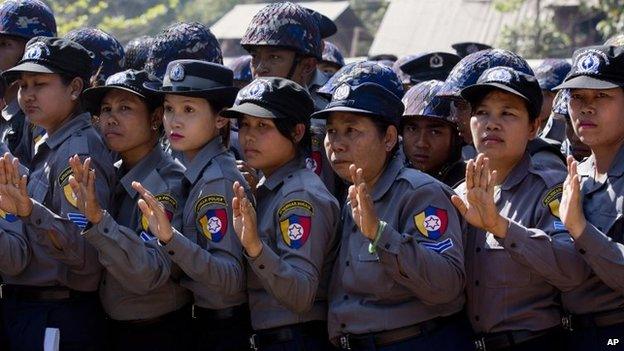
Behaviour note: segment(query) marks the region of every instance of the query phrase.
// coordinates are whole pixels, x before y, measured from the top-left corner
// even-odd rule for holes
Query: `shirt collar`
[[[373,201],[377,201],[387,193],[393,185],[401,170],[405,168],[404,163],[404,159],[397,154],[391,159],[380,177],[375,185],[372,191],[372,197]]]
[[[146,178],[166,156],[159,143],[157,143],[150,153],[147,155],[131,169],[121,177],[120,182],[131,198],[135,198],[137,193],[132,186],[132,182],[135,181],[143,183]],[[123,163],[121,163],[119,168],[123,170]]]
[[[257,188],[264,187],[271,191],[273,190],[280,184],[291,174],[297,171],[306,167],[304,157],[298,156],[293,159],[280,167],[272,174],[268,177],[264,176],[260,179]]]
[[[611,177],[621,177],[624,173],[624,143],[618,151],[607,173]],[[577,170],[579,175],[589,177],[594,177],[595,167],[595,158],[593,154],[585,160],[579,164]]]
[[[50,149],[54,149],[61,144],[73,134],[78,131],[86,129],[91,126],[91,115],[88,113],[83,113],[74,117],[63,123],[56,132],[52,135],[48,135],[48,140],[47,138],[46,143]]]
[[[525,152],[521,160],[518,162],[507,176],[505,180],[500,187],[503,190],[508,190],[512,188],[521,182],[532,168],[531,159],[528,153]]]
[[[197,181],[203,170],[210,162],[214,157],[227,151],[223,145],[221,136],[217,136],[211,141],[205,145],[193,159],[191,162],[185,162],[188,166],[186,171],[185,176],[190,183],[193,184]]]

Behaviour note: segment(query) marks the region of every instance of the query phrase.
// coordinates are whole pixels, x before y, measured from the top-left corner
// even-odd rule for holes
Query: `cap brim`
[[[2,75],[8,83],[9,81],[15,80],[18,75],[23,72],[44,73],[52,74],[56,73],[60,73],[60,71],[51,69],[52,68],[33,62],[25,62],[9,69],[3,72]]]
[[[473,85],[463,89],[461,92],[461,96],[466,100],[471,103],[480,98],[483,97],[484,93],[494,88],[503,90],[507,92],[511,93],[524,99],[525,100],[530,102],[529,98],[514,89],[503,84],[497,83],[486,83],[480,84]]]
[[[326,119],[328,118],[330,113],[333,112],[347,112],[364,114],[369,115],[375,115],[375,114],[371,112],[366,110],[348,107],[342,106],[336,106],[334,107],[333,107],[316,112],[311,115],[311,118],[320,119]]]
[[[582,75],[570,79],[555,87],[551,90],[570,89],[611,89],[620,87],[624,87],[624,82],[620,82],[603,80],[592,77],[590,76]]]
[[[258,105],[251,103],[247,102],[223,111],[220,113],[223,117],[230,118],[239,118],[244,116],[242,115],[248,115],[261,118],[274,119],[281,119],[286,117],[281,115],[279,112],[272,111],[268,109]]]
[[[204,98],[210,100],[220,100],[225,101],[228,106],[231,106],[234,102],[238,93],[239,89],[233,86],[199,90],[162,90],[162,84],[158,82],[152,82],[150,83],[144,83],[143,87],[149,91],[157,95],[164,95],[168,94],[175,95]]]

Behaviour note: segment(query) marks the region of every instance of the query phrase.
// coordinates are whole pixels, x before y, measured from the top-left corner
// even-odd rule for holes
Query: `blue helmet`
[[[267,5],[258,12],[253,18],[241,40],[241,45],[248,51],[255,46],[276,46],[286,48],[294,51],[302,55],[312,56],[322,60],[322,48],[319,24],[312,14],[304,8],[299,5],[288,2],[280,2]]]
[[[160,79],[163,79],[167,66],[169,62],[180,59],[193,59],[222,64],[223,62],[221,49],[219,43],[214,35],[209,28],[198,22],[179,22],[168,27],[155,37],[148,54],[145,65],[145,70],[149,73],[154,75]]]
[[[85,48],[93,53],[94,57],[92,63],[92,74],[97,74],[96,78],[98,82],[104,83],[108,77],[122,70],[124,63],[124,49],[118,40],[111,35],[97,28],[91,28],[87,27],[70,31],[65,37],[80,44]]]
[[[51,9],[45,4],[38,0],[6,0],[0,6],[0,34],[12,35],[26,39],[28,39],[40,36],[47,37],[52,37],[56,36],[56,21]]]
[[[339,68],[343,67],[345,64],[343,56],[340,51],[336,45],[328,41],[323,41],[324,45],[322,59],[322,61],[336,65]]]
[[[438,80],[428,80],[417,84],[408,90],[405,94],[402,100],[405,107],[403,117],[421,116],[439,119],[452,124],[456,126],[456,122],[452,118],[452,113],[451,108],[452,100],[436,96],[443,85],[443,82]]]
[[[251,69],[251,65],[252,55],[244,55],[237,58],[227,65],[233,72],[233,79],[238,81],[251,82],[253,79]]]
[[[339,86],[348,81],[350,85],[354,86],[368,82],[377,84],[391,92],[400,99],[404,93],[403,87],[396,74],[389,67],[381,65],[375,62],[367,61],[362,61],[349,64],[345,66],[338,71],[327,81],[325,85],[318,89],[317,93],[328,97],[332,95]]]
[[[125,69],[143,70],[144,68],[148,53],[151,46],[153,42],[154,38],[149,36],[143,36],[132,39],[124,48],[125,54]]]
[[[569,116],[568,104],[570,99],[570,89],[560,89],[557,93],[553,102],[552,112],[556,114],[562,115],[566,117],[570,117]]]
[[[535,71],[535,75],[542,90],[551,90],[563,82],[565,78],[571,69],[571,64],[564,59],[545,59]]]
[[[518,55],[510,51],[499,49],[489,49],[476,52],[469,55],[460,60],[458,64],[452,69],[438,95],[453,98],[460,98],[460,91],[465,88],[476,83],[478,79],[484,71],[492,67],[505,66],[526,74],[534,75],[533,71],[525,59]]]
[[[51,9],[41,1],[37,0],[5,0],[0,6],[0,34],[16,36],[28,39],[38,36],[55,37],[57,32],[56,21]]]

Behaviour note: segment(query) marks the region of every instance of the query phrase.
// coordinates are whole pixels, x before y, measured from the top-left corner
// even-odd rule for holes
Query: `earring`
[[[153,124],[152,126],[152,130],[157,131],[159,128],[160,127],[156,124]]]

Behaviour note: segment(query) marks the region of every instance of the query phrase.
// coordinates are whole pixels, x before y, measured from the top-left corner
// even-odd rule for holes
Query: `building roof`
[[[494,1],[488,0],[392,0],[387,10],[369,51],[369,55],[391,53],[400,56],[422,52],[442,51],[453,52],[451,45],[455,43],[468,41],[479,42],[494,46],[498,43],[501,32],[505,25],[514,25],[535,18],[535,0],[525,1],[518,10],[506,13],[501,13],[494,8]]]
[[[266,2],[261,4],[247,4],[237,5],[212,26],[211,30],[218,39],[238,39],[242,38],[246,30],[254,15],[261,9],[267,5]],[[330,2],[318,1],[316,2],[298,2],[299,5],[316,11],[324,15],[335,21],[349,6],[349,1],[336,1]]]

